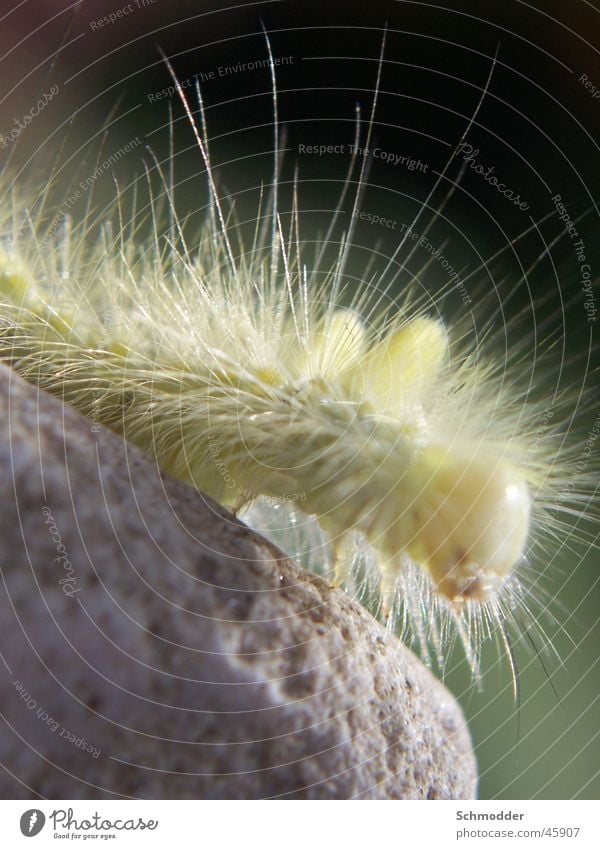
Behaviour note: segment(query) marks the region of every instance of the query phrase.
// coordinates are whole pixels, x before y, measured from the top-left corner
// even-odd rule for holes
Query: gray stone
[[[2,469],[1,560],[4,584],[0,601],[2,710],[0,793],[1,797],[98,798],[473,798],[476,786],[476,768],[466,724],[454,699],[422,664],[344,593],[300,569],[221,507],[186,485],[163,475],[143,453],[80,415],[0,366],[1,465]]]

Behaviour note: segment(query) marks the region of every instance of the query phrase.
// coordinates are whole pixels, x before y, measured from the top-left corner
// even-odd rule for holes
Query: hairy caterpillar
[[[278,151],[276,126],[274,188],[266,211],[259,211],[253,244],[233,247],[229,216],[216,187],[207,146],[203,112],[199,126],[181,92],[208,175],[211,209],[198,247],[187,246],[168,183],[163,187],[174,225],[162,233],[152,199],[153,236],[135,246],[135,223],[122,224],[124,209],[117,209],[117,234],[107,226],[95,241],[87,234],[85,221],[72,225],[68,218],[57,231],[42,204],[15,196],[2,204],[0,263],[0,356],[25,377],[147,450],[162,468],[238,511],[262,495],[280,504],[291,503],[316,519],[331,541],[337,582],[344,583],[357,538],[375,551],[384,614],[393,610],[397,590],[421,642],[443,649],[448,622],[458,629],[474,668],[481,637],[496,623],[507,641],[506,623],[513,616],[527,616],[527,600],[519,576],[535,541],[563,530],[553,510],[578,510],[578,493],[566,505],[556,498],[571,478],[573,462],[558,420],[553,434],[531,450],[547,397],[531,400],[529,388],[504,379],[505,361],[496,362],[453,332],[410,290],[391,308],[385,305],[385,279],[352,295],[344,281],[352,230],[342,239],[337,259],[324,275],[318,261],[310,268],[302,251],[298,205],[294,204],[285,230],[277,199]],[[363,159],[353,209],[357,209],[367,161]],[[440,627],[437,613],[447,614]]]

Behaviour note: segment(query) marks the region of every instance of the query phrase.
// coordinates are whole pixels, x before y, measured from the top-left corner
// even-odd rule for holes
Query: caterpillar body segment
[[[452,424],[462,393],[469,398],[477,387],[467,362],[453,363],[443,323],[423,316],[400,317],[389,328],[367,327],[355,312],[329,303],[306,314],[305,296],[273,287],[269,278],[251,288],[245,280],[221,282],[196,265],[183,274],[175,287],[163,277],[144,287],[148,304],[135,308],[120,277],[102,286],[117,319],[109,326],[84,292],[72,285],[70,309],[57,310],[24,261],[3,254],[0,260],[3,323],[0,355],[27,378],[55,393],[97,422],[112,428],[153,455],[162,468],[236,509],[262,494],[279,500],[296,499],[330,534],[339,554],[348,534],[358,531],[378,551],[383,584],[393,584],[407,560],[417,564],[430,576],[436,592],[454,604],[487,601],[525,555],[532,502],[525,474],[495,450],[469,442]],[[462,391],[450,390],[449,375],[463,368]],[[297,326],[300,309],[304,309],[304,328]]]

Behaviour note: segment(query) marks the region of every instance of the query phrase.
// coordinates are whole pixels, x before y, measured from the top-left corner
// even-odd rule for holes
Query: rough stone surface
[[[454,699],[420,662],[342,592],[300,569],[220,507],[186,485],[161,475],[142,453],[0,366],[1,473],[2,477],[0,626],[2,635],[0,663],[2,730],[0,749],[0,795],[5,798],[311,798],[326,799],[473,798],[477,771],[466,726]]]

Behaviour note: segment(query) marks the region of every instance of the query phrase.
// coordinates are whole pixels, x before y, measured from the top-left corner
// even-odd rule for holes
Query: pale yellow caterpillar
[[[573,478],[573,460],[555,416],[555,431],[533,445],[548,398],[519,385],[517,373],[506,381],[506,363],[460,336],[409,289],[392,307],[383,305],[384,281],[349,295],[345,278],[351,234],[342,239],[337,259],[328,270],[310,265],[302,250],[297,203],[283,226],[275,190],[251,245],[235,245],[229,209],[217,191],[204,131],[191,121],[207,170],[212,206],[197,246],[187,245],[168,186],[164,190],[174,223],[162,230],[151,201],[152,234],[136,244],[135,214],[118,206],[115,221],[94,236],[86,232],[86,222],[57,221],[36,199],[2,190],[0,268],[0,357],[28,380],[56,394],[98,423],[108,426],[152,455],[161,468],[237,511],[259,500],[291,506],[295,523],[314,516],[333,552],[334,580],[343,584],[358,546],[372,552],[380,580],[383,614],[391,613],[400,600],[421,642],[443,650],[446,625],[437,623],[440,611],[457,629],[475,666],[479,641],[497,623],[506,639],[505,621],[527,615],[528,599],[520,577],[536,544],[563,532],[560,511],[584,511],[586,495],[579,480],[566,502],[559,497]]]

